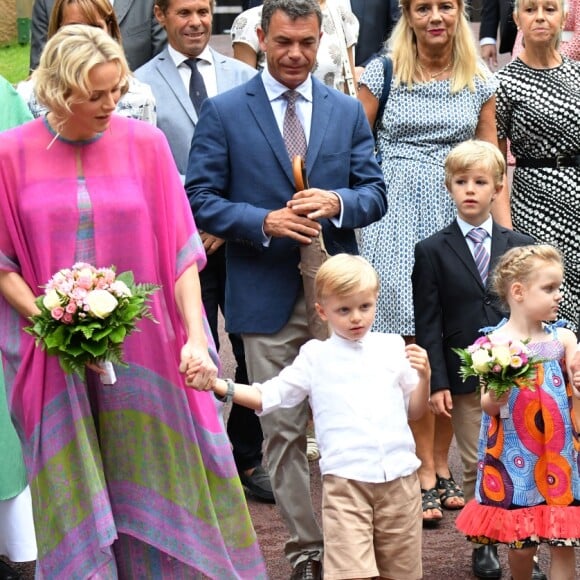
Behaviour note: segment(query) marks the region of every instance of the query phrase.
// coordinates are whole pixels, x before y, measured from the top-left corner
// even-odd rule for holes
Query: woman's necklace
[[[425,70],[419,61],[417,59],[417,65],[421,72],[424,78],[428,77],[432,80],[437,78],[443,74],[448,70],[450,69],[452,65],[451,61],[443,68],[437,72],[433,73],[430,72]]]

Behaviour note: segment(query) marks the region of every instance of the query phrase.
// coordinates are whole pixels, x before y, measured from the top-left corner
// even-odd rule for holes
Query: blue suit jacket
[[[135,72],[137,78],[151,87],[156,101],[157,111],[157,125],[164,133],[168,141],[179,171],[183,177],[186,173],[189,151],[198,118],[180,75],[166,47],[162,52]],[[248,80],[258,72],[246,64],[223,55],[211,49],[216,75],[218,95]]]
[[[226,324],[228,332],[270,334],[280,331],[288,321],[301,288],[298,243],[288,238],[273,238],[267,248],[263,244],[263,222],[268,212],[284,207],[295,191],[290,160],[260,76],[256,76],[245,84],[204,103],[192,143],[186,180],[186,187],[195,218],[200,228],[227,240]],[[325,243],[330,255],[340,252],[357,253],[354,228],[363,227],[381,218],[387,210],[386,193],[381,170],[375,161],[372,135],[361,105],[358,101],[322,84],[313,78],[313,105],[311,130],[306,160],[308,179],[311,187],[336,191],[344,201],[342,228],[337,228],[328,220],[321,221]]]
[[[149,60],[166,45],[166,32],[159,24],[154,15],[154,0],[115,0],[114,9],[121,32],[123,46],[130,68],[134,70]],[[46,40],[49,20],[55,0],[35,0],[32,11],[30,65],[31,71],[37,67]]]
[[[451,224],[428,238],[416,244],[414,268],[412,273],[416,338],[418,344],[427,350],[431,367],[431,392],[448,389],[455,395],[473,393],[477,386],[477,380],[473,377],[464,382],[459,375],[460,358],[450,349],[455,348],[466,348],[480,336],[479,328],[497,325],[505,315],[504,309],[490,287],[490,275],[484,287],[471,252],[456,220]],[[513,231],[494,223],[492,230],[490,264],[490,273],[501,256],[510,248],[536,243],[530,236]]]

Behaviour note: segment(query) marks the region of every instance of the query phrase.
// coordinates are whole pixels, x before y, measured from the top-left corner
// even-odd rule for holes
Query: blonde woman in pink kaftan
[[[0,342],[12,414],[19,424],[33,499],[38,546],[38,575],[42,578],[192,578],[201,575],[213,578],[265,578],[265,568],[214,397],[187,389],[181,372],[193,361],[202,366],[193,383],[202,385],[216,376],[217,357],[201,304],[198,273],[206,258],[165,137],[150,125],[114,115],[115,103],[126,88],[127,66],[120,46],[99,28],[77,25],[63,28],[47,44],[36,73],[37,97],[49,107],[48,115],[0,135]],[[87,368],[86,384],[77,377],[63,373],[56,358],[46,355],[22,329],[35,309],[34,298],[54,273],[79,261],[133,271],[137,282],[156,283],[163,288],[153,296],[152,309],[159,325],[147,320],[140,323],[140,332],[127,337],[124,348],[128,368],[116,366],[117,384],[104,386],[94,368]]]

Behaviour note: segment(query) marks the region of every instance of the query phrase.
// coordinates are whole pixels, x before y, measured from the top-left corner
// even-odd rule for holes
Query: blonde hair
[[[362,290],[372,290],[378,292],[379,286],[379,276],[367,260],[359,256],[341,253],[331,257],[321,265],[315,278],[315,292],[317,303],[331,296],[346,296]]]
[[[555,40],[554,48],[558,50],[561,40],[563,25],[566,20],[568,11],[567,3],[563,0],[557,0],[560,10],[562,17],[561,21],[562,25],[561,29]],[[530,4],[534,7],[537,3],[537,0],[529,0],[522,2],[522,0],[514,0],[513,5],[513,16],[514,22],[522,4]],[[525,38],[522,38],[522,44],[525,48]]]
[[[466,13],[464,0],[456,0],[459,13],[456,32],[453,40],[452,63],[451,93],[456,93],[466,88],[475,93],[475,76],[485,80],[489,73],[478,56],[478,52]],[[417,51],[415,34],[410,25],[409,16],[412,0],[400,0],[401,15],[393,31],[389,41],[392,54],[394,72],[397,82],[402,85],[406,85],[409,90],[413,89],[414,78],[417,67]]]
[[[71,104],[88,100],[92,90],[89,80],[89,74],[96,65],[114,62],[118,65],[121,79],[120,83],[121,95],[128,91],[128,80],[129,70],[122,47],[106,33],[102,29],[85,25],[70,25],[62,28],[48,41],[41,55],[39,66],[33,74],[37,99],[54,114],[58,123],[63,124],[71,112]]]
[[[537,272],[542,266],[550,263],[558,265],[563,271],[564,267],[562,255],[558,249],[550,245],[545,244],[541,245],[531,245],[512,248],[502,256],[496,266],[492,275],[492,289],[506,306],[510,288],[513,283],[527,283]]]
[[[56,0],[51,11],[47,35],[48,40],[62,27],[65,7],[72,5],[78,6],[79,10],[86,22],[82,23],[90,26],[99,27],[98,19],[102,19],[106,23],[108,35],[121,44],[121,34],[116,15],[111,4],[110,0]]]
[[[487,173],[493,176],[493,180],[496,187],[502,184],[506,168],[506,163],[502,154],[498,148],[492,144],[488,142],[480,140],[468,140],[454,147],[447,156],[445,162],[445,183],[448,190],[450,190],[453,176],[457,174],[476,167],[481,168]]]

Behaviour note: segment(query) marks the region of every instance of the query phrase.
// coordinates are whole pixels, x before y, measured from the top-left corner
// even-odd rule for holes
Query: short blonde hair
[[[76,102],[82,102],[89,99],[92,90],[89,80],[89,74],[96,65],[114,62],[118,65],[121,79],[120,83],[121,95],[128,91],[128,80],[129,70],[122,47],[102,29],[85,25],[70,25],[62,28],[48,41],[41,55],[39,66],[33,74],[37,99],[55,115],[58,123],[63,123],[71,112],[70,105]],[[81,96],[73,96],[74,93]]]
[[[98,20],[102,19],[105,23],[107,27],[107,31],[112,38],[121,44],[121,34],[116,15],[112,6],[110,0],[56,0],[51,11],[47,34],[47,38],[50,39],[62,27],[64,10],[67,6],[72,5],[78,6],[80,12],[86,21],[84,24],[92,26],[98,26]]]
[[[451,93],[456,93],[466,88],[475,93],[475,76],[485,80],[489,73],[479,58],[478,51],[469,22],[466,11],[464,0],[456,0],[458,7],[458,17],[456,33],[453,39]],[[412,0],[400,0],[401,14],[399,19],[393,30],[389,43],[392,53],[394,75],[398,83],[412,90],[417,64],[417,50],[415,34],[410,24],[409,16]]]
[[[459,173],[476,168],[483,168],[483,170],[493,176],[494,185],[498,186],[502,184],[506,170],[506,163],[502,154],[498,148],[492,144],[488,142],[480,140],[468,140],[454,147],[447,156],[445,160],[445,183],[448,190],[450,190],[453,176]]]
[[[346,296],[362,290],[372,290],[378,292],[379,288],[379,278],[377,273],[367,260],[359,256],[342,253],[331,257],[321,265],[315,278],[315,296],[318,303],[331,296]]]
[[[528,283],[541,267],[550,263],[559,265],[563,272],[564,266],[561,252],[553,246],[546,244],[541,245],[531,245],[512,248],[503,254],[496,266],[492,275],[492,288],[503,303],[507,305],[510,287],[514,283]]]

